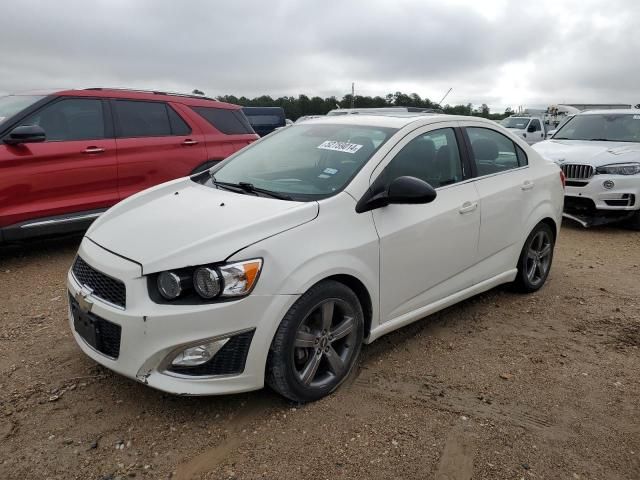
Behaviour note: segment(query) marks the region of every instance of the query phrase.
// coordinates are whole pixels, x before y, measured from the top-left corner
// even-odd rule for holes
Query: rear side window
[[[191,134],[191,129],[189,126],[179,115],[171,106],[167,106],[169,116],[170,124],[172,135],[182,136]]]
[[[149,137],[179,135],[186,135],[190,133],[191,129],[185,122],[170,106],[163,102],[155,102],[115,100],[115,112],[118,120],[120,137]]]
[[[478,176],[483,176],[498,173],[526,165],[526,153],[510,139],[504,135],[496,131],[486,128],[467,127],[466,130],[471,146],[472,155],[477,169]]]
[[[45,131],[46,141],[67,141],[101,139],[105,138],[105,128],[102,101],[98,99],[67,98],[46,106],[23,121],[21,125],[38,125]]]
[[[223,133],[232,135],[235,134],[251,134],[255,133],[253,129],[240,109],[233,110],[210,107],[190,107],[216,129]]]

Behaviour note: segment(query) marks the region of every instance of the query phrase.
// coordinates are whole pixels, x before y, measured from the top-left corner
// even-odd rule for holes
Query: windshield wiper
[[[290,196],[276,192],[266,189],[255,187],[252,183],[246,182],[241,182],[235,183],[218,181],[212,176],[213,183],[217,186],[221,186],[230,190],[235,191],[240,193],[244,192],[249,193],[262,194],[274,198],[284,200],[293,200]]]
[[[588,140],[593,141],[612,141],[606,138],[592,138]]]

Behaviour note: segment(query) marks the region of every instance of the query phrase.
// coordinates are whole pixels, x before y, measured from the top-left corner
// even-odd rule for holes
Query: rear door
[[[521,248],[520,243],[525,220],[531,210],[531,192],[536,186],[532,179],[525,152],[508,137],[482,123],[465,122],[464,132],[476,179],[474,183],[477,189],[480,203],[481,221],[478,249],[479,262],[484,262],[478,281],[485,280],[515,267],[514,254],[516,258]]]
[[[480,218],[477,192],[470,177],[470,167],[463,160],[459,143],[460,136],[454,129],[455,124],[448,122],[435,126],[423,127],[399,143],[388,156],[393,158],[387,164],[381,163],[372,175],[372,180],[388,184],[394,179],[401,176],[412,176],[427,181],[437,190],[437,198],[431,203],[420,205],[391,205],[371,211],[380,240],[380,309],[383,321],[388,321],[427,305],[472,285],[471,280],[463,273],[476,263]]]
[[[182,117],[167,102],[112,99],[111,103],[116,126],[116,139],[118,155],[118,183],[119,197],[123,199],[139,191],[170,180],[188,175],[206,160],[206,151],[203,144],[202,134]]]
[[[15,145],[0,144],[0,227],[44,217],[103,209],[118,202],[116,145],[106,101],[96,98],[80,98],[62,97],[47,104],[23,120],[20,125],[39,125],[46,133],[46,142]]]

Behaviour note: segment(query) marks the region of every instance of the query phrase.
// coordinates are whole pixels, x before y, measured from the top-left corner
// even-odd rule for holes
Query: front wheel
[[[341,283],[329,280],[317,284],[299,298],[286,314],[281,323],[272,342],[267,363],[267,383],[276,391],[290,400],[301,402],[315,401],[333,392],[348,376],[358,357],[363,339],[364,316],[358,298],[353,291]]]
[[[517,290],[526,293],[534,292],[540,289],[544,284],[547,278],[552,264],[555,242],[555,237],[551,228],[547,223],[540,223],[532,231],[525,242],[518,261],[518,272],[514,284]]]

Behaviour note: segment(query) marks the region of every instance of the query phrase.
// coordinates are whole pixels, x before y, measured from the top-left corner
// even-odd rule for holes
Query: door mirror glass
[[[428,183],[418,178],[409,176],[402,176],[393,180],[386,189],[376,188],[375,184],[369,189],[356,205],[356,212],[361,213],[372,210],[392,204],[424,204],[432,202],[437,196],[436,190]]]
[[[532,133],[536,131],[536,125],[532,123],[528,126],[527,131],[527,132]]]
[[[46,139],[46,135],[44,129],[37,125],[23,125],[15,128],[9,133],[8,137],[4,139],[4,143],[11,145],[15,145],[19,144],[44,142]]]

